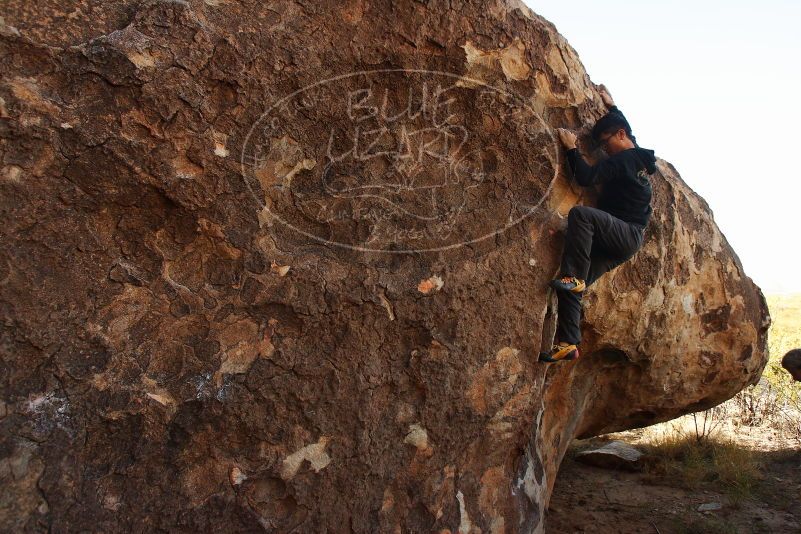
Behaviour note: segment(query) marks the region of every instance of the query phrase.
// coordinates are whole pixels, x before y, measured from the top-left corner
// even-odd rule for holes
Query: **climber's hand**
[[[615,105],[614,101],[605,85],[602,84],[598,86],[602,100],[607,107],[611,107]]]
[[[557,131],[561,142],[566,149],[571,149],[576,148],[577,137],[572,131],[558,127]]]

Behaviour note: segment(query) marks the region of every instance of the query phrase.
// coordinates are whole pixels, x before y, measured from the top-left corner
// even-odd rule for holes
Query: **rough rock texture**
[[[0,21],[0,358],[0,480],[0,531],[435,532],[539,532],[557,468],[571,438],[654,423],[720,403],[757,378],[766,362],[767,306],[715,224],[708,207],[664,160],[653,178],[656,211],[642,251],[587,292],[583,359],[555,367],[536,363],[534,354],[553,336],[553,298],[545,284],[556,273],[566,212],[583,197],[569,182],[553,128],[588,126],[603,113],[602,105],[575,52],[549,23],[517,2],[262,1],[7,0]]]

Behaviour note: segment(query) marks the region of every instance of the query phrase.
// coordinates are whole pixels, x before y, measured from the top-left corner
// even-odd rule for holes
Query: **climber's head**
[[[604,150],[607,154],[612,155],[624,150],[636,147],[636,140],[632,133],[631,127],[621,113],[611,111],[597,121],[591,133],[593,139],[598,146]]]
[[[801,349],[793,349],[786,353],[783,358],[781,364],[790,374],[795,381],[801,381]]]

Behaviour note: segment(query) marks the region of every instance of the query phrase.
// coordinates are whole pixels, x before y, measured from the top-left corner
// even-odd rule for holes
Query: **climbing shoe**
[[[549,352],[541,352],[539,355],[539,361],[544,362],[553,362],[574,360],[579,357],[579,350],[577,345],[571,344],[560,343],[553,346]]]
[[[562,291],[577,293],[584,291],[586,286],[585,281],[574,277],[564,277],[552,280],[549,284],[551,288]]]

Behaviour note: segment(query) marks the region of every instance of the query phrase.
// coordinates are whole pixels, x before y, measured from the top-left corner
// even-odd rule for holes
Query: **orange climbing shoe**
[[[551,352],[541,352],[539,355],[539,361],[544,362],[551,362],[566,361],[578,359],[579,355],[579,351],[578,346],[574,344],[558,343],[552,347]]]
[[[584,291],[586,286],[585,281],[577,278],[568,276],[552,280],[549,284],[550,287],[557,290],[578,293]]]

